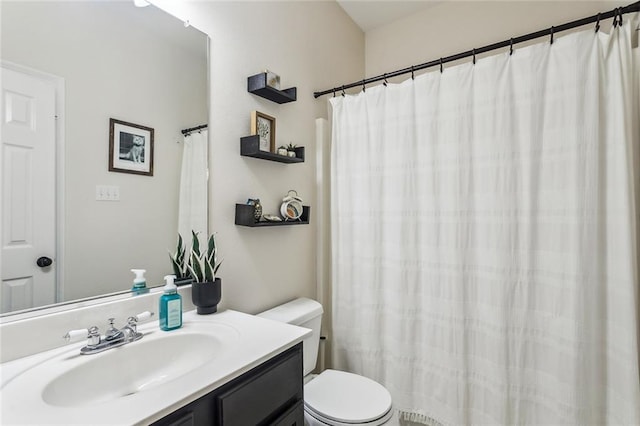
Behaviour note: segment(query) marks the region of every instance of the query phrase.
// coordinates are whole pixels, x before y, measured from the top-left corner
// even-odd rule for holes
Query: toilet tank
[[[308,328],[312,330],[312,335],[303,340],[303,370],[305,376],[311,372],[315,367],[317,359],[320,336],[321,321],[323,310],[322,306],[319,302],[306,298],[299,298],[275,307],[256,315],[257,316],[302,327]]]

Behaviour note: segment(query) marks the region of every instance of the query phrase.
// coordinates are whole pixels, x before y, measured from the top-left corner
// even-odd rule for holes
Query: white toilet
[[[311,299],[299,298],[259,314],[258,316],[311,329],[313,334],[303,341],[303,367],[305,379],[304,396],[305,423],[311,426],[348,426],[359,425],[376,426],[386,424],[393,417],[391,395],[381,384],[362,376],[335,370],[326,370],[318,375],[310,375],[316,364],[320,335],[321,319],[323,311],[321,304]]]

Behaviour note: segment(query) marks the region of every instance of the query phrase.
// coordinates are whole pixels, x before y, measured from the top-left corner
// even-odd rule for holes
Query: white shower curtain
[[[199,232],[206,243],[208,227],[208,191],[207,187],[208,177],[208,130],[204,130],[184,136],[184,144],[180,185],[179,200],[178,231],[183,237],[187,246],[191,247],[191,230]]]
[[[402,418],[426,424],[579,425],[640,424],[640,394],[638,358],[638,306],[636,216],[638,128],[638,48],[633,50],[631,16],[626,14],[624,26],[606,34],[587,30],[530,46],[470,63],[418,76],[397,85],[371,87],[359,95],[333,98],[332,171],[333,365],[376,379],[389,389]]]

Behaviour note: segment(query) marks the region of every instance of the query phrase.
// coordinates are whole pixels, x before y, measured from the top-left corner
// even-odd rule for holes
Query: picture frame
[[[109,134],[109,171],[116,172],[153,176],[154,142],[154,129],[152,128],[116,119],[110,117]]]
[[[260,139],[259,149],[262,151],[271,152],[275,152],[275,141],[276,119],[266,114],[254,110],[251,115],[251,135],[260,135],[259,141]]]

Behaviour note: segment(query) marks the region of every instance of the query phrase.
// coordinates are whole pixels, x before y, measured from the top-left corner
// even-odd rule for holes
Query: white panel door
[[[1,194],[2,223],[0,232],[2,241],[0,313],[54,303],[56,294],[55,235],[55,147],[56,143],[55,120],[55,87],[51,82],[26,74],[2,67],[1,112],[1,141],[2,145]],[[48,266],[37,265],[39,258],[41,265],[45,265],[49,258],[53,263]]]

